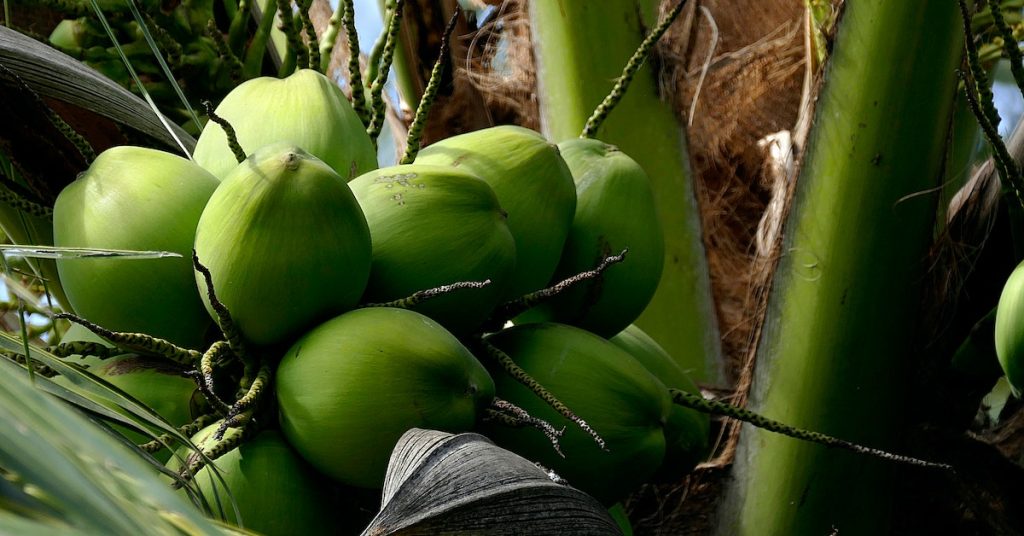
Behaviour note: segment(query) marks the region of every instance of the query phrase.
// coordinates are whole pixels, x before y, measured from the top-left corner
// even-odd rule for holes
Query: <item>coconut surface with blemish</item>
[[[415,164],[396,166],[373,171],[357,178],[350,185],[365,214],[373,243],[373,262],[364,302],[386,302],[407,297],[418,291],[459,282],[491,280],[485,288],[459,290],[422,303],[414,308],[437,321],[456,334],[468,333],[481,324],[499,302],[511,280],[516,262],[516,246],[506,222],[506,215],[489,185],[473,174],[456,168]]]

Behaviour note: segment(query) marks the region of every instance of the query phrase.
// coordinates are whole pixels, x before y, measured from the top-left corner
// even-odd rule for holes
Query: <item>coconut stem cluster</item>
[[[238,163],[243,162],[246,158],[246,154],[239,143],[235,130],[228,121],[215,113],[214,108],[211,102],[207,100],[201,103],[210,121],[215,122],[223,128],[227,138],[227,144],[234,155]]]
[[[448,61],[451,35],[458,19],[461,14],[461,8],[457,5],[442,35],[438,56],[432,69],[431,74],[408,132],[405,151],[399,162],[401,164],[412,164],[419,151],[424,127],[439,90],[444,69]]]
[[[594,269],[585,271],[566,278],[546,288],[531,293],[514,300],[507,302],[498,308],[489,324],[492,328],[501,326],[526,311],[565,292],[571,288],[586,281],[591,281],[599,279],[605,270],[614,264],[622,262],[628,252],[628,247],[616,255],[605,256]]]
[[[530,415],[527,411],[506,400],[495,398],[485,416],[483,421],[495,421],[505,426],[516,427],[523,427],[530,426],[538,429],[551,441],[552,447],[563,459],[565,456],[560,447],[559,438],[565,433],[565,428],[556,429],[548,422]]]
[[[218,418],[215,414],[210,413],[201,415],[192,422],[177,428],[180,434],[187,437],[191,437],[199,431],[209,425],[215,422]],[[161,450],[165,448],[174,441],[174,437],[169,434],[162,434],[152,441],[138,445],[140,449],[146,452],[153,453]]]
[[[478,347],[482,349],[484,354],[499,364],[504,371],[517,381],[529,389],[561,415],[577,425],[582,430],[589,435],[602,450],[606,450],[605,440],[583,420],[521,367],[507,354],[485,340],[481,338],[476,341]]]
[[[157,338],[144,333],[129,333],[112,331],[71,313],[57,313],[55,319],[65,319],[85,327],[97,335],[106,339],[118,347],[129,352],[134,352],[155,357],[165,358],[181,365],[190,365],[195,363],[201,358],[201,354],[196,351],[180,347],[164,339]]]
[[[367,133],[375,145],[378,137],[383,128],[386,111],[386,107],[383,95],[383,90],[389,74],[397,42],[397,38],[403,11],[405,0],[394,0],[394,5],[391,11],[385,40],[376,76],[370,90],[370,122],[367,128]]]

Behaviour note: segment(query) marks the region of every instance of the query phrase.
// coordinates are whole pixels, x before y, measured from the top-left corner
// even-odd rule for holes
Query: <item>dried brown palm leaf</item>
[[[601,504],[588,495],[554,479],[552,475],[526,459],[496,446],[483,436],[469,433],[455,435],[431,430],[413,429],[402,436],[392,453],[384,486],[381,511],[364,531],[363,536],[398,535],[513,535],[517,534],[610,535],[622,533]]]

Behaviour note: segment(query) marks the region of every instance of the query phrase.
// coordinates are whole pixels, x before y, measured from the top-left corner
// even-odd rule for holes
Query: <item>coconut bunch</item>
[[[101,1],[96,2],[105,20],[101,20],[88,2],[47,2],[47,6],[64,18],[53,29],[48,38],[50,45],[83,62],[124,87],[139,92],[125,63],[127,59],[149,95],[171,116],[180,122],[190,121],[191,116],[182,106],[175,84],[194,100],[221,98],[240,80],[259,73],[250,67],[244,75],[241,61],[249,56],[262,60],[265,39],[250,40],[249,23],[252,14],[249,9],[237,9],[229,13],[220,11],[214,2],[162,2],[155,0],[135,1],[137,12],[131,10],[128,3],[119,0]],[[173,74],[174,82],[165,79],[164,65]],[[256,42],[256,47],[247,46],[248,41]],[[161,55],[162,64],[153,54]],[[111,41],[115,38],[121,50]]]
[[[192,435],[198,450],[169,462],[185,486],[209,499],[207,464],[214,458],[236,500],[272,492],[257,473],[289,472],[300,496],[341,497],[347,487],[378,489],[383,485],[390,451],[410,428],[485,432],[500,445],[549,467],[579,489],[610,505],[656,475],[671,478],[691,468],[707,448],[707,418],[671,405],[668,388],[694,388],[668,356],[631,324],[653,292],[663,257],[647,179],[637,164],[612,147],[590,139],[555,145],[531,130],[506,125],[451,138],[428,147],[412,163],[375,170],[374,143],[341,91],[321,74],[303,69],[284,79],[254,79],[239,86],[219,104],[199,139],[193,161],[150,149],[120,146],[106,151],[58,197],[53,221],[57,246],[172,252],[181,257],[140,260],[67,258],[57,264],[76,321],[91,329],[69,333],[53,352],[73,359],[154,408],[162,417]],[[265,472],[236,459],[287,458],[289,467]],[[142,445],[163,460],[172,455],[159,441]],[[263,520],[269,506],[261,504],[251,516],[240,503],[242,519]],[[156,367],[117,365],[127,359],[160,362]],[[288,532],[257,521],[256,531]]]
[[[175,259],[60,259],[59,270],[75,314],[65,316],[90,329],[90,336],[68,336],[54,354],[85,356],[81,364],[99,372],[120,355],[160,360],[174,372],[118,384],[135,397],[169,379],[186,386],[189,412],[182,413],[182,392],[165,412],[157,401],[145,401],[193,439],[195,449],[175,455],[167,468],[199,504],[213,496],[225,519],[259,520],[247,527],[270,533],[314,530],[309,525],[273,526],[267,521],[301,509],[281,496],[278,471],[288,472],[289,496],[337,499],[355,488],[381,489],[390,453],[406,430],[482,431],[503,447],[550,468],[557,478],[611,506],[647,480],[679,478],[704,456],[708,442],[707,417],[674,405],[673,390],[697,390],[658,344],[631,325],[653,295],[663,263],[663,241],[646,172],[619,149],[588,137],[555,144],[535,132],[514,126],[495,127],[443,140],[417,154],[419,110],[402,164],[376,170],[375,143],[379,118],[358,114],[336,85],[317,72],[302,69],[284,79],[254,79],[237,86],[210,115],[191,160],[143,148],[119,147],[104,152],[58,199],[54,219],[56,246],[176,253]],[[225,515],[218,490],[202,486],[219,479],[228,488],[235,516]],[[258,459],[286,458],[288,469],[268,470]],[[165,437],[140,447],[166,457]],[[308,507],[337,508],[332,501],[301,500]],[[138,374],[122,366],[117,374]]]

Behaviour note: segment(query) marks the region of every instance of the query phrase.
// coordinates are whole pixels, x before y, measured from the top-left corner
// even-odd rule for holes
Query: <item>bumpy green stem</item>
[[[85,319],[69,313],[57,313],[54,318],[69,320],[85,327],[97,335],[106,339],[119,348],[129,351],[151,356],[165,358],[182,365],[193,367],[203,356],[197,351],[179,347],[168,341],[142,333],[133,333],[115,332],[102,327]]]
[[[215,113],[212,103],[205,99],[201,104],[204,108],[209,120],[221,126],[226,135],[228,145],[239,164],[246,159],[246,155],[238,141],[236,132],[228,121]]]
[[[958,0],[962,21],[962,27],[965,39],[965,47],[968,63],[974,82],[973,86],[979,96],[980,103],[990,103],[995,100],[991,89],[986,71],[981,64],[971,24],[971,16],[969,8],[965,0]],[[993,106],[983,106],[985,116],[992,127],[997,129],[1001,121],[998,113]]]
[[[306,65],[308,62],[308,52],[298,31],[292,12],[291,0],[277,0],[277,4],[280,15],[280,24],[279,29],[285,34],[291,54],[288,58],[282,58],[282,70],[287,70],[286,65],[291,64],[290,66],[299,65]]]
[[[965,73],[958,71],[960,78],[963,83],[968,104],[982,131],[993,150],[993,162],[999,175],[1004,183],[1010,186],[1019,202],[1024,206],[1024,194],[1019,184],[1019,168],[1010,155],[1008,150],[998,132],[997,127],[990,122],[983,103],[979,102],[979,97],[976,91],[972,89],[974,85]]]
[[[75,355],[90,356],[105,359],[122,354],[123,352],[100,343],[84,341],[70,341],[47,347],[47,351],[57,357],[62,358],[66,358]]]
[[[33,215],[52,222],[52,207],[46,205],[41,199],[40,195],[32,189],[21,184],[11,175],[16,171],[13,167],[7,169],[3,166],[0,166],[0,187],[10,192],[10,199],[8,204],[20,209],[26,214]]]
[[[256,430],[253,426],[247,426],[236,429],[234,433],[228,434],[210,446],[202,449],[202,457],[194,452],[188,456],[185,465],[179,472],[180,481],[176,481],[172,486],[176,489],[182,487],[182,481],[188,481],[192,479],[196,473],[206,466],[209,461],[213,461],[237,447],[254,434]]]
[[[169,32],[158,24],[151,14],[147,12],[140,12],[149,28],[154,39],[161,49],[165,51],[166,57],[169,64],[176,65],[180,64],[182,58],[184,53],[182,46]]]
[[[2,180],[3,174],[0,170],[0,201],[14,208],[36,217],[48,219],[52,219],[53,213],[53,209],[44,205],[30,201],[22,197],[4,185],[6,181]]]
[[[504,323],[531,308],[557,295],[582,282],[599,278],[604,271],[610,266],[623,261],[628,251],[628,247],[617,255],[612,255],[605,258],[594,269],[571,276],[551,286],[531,293],[501,305],[496,310],[488,324],[499,329]]]
[[[594,440],[602,450],[606,450],[606,445],[603,438],[569,408],[518,365],[514,360],[503,351],[481,338],[478,342],[479,346],[483,348],[487,356],[495,361],[514,379],[529,389],[562,416],[574,423]]]
[[[339,8],[344,5],[343,23],[345,28],[349,52],[348,68],[353,107],[363,124],[368,128],[370,121],[370,114],[368,110],[367,98],[365,92],[363,79],[361,74],[359,41],[355,23],[355,14],[352,0],[341,0]]]
[[[455,10],[446,27],[442,36],[438,58],[433,66],[430,78],[422,96],[407,136],[406,149],[399,164],[412,164],[420,149],[423,130],[428,116],[436,97],[441,81],[445,65],[447,64],[450,46],[450,37],[461,11],[457,5]]]
[[[229,65],[231,69],[232,76],[240,77],[243,69],[243,65],[240,59],[235,55],[223,33],[217,27],[213,19],[208,21],[206,32],[212,41],[219,57]]]
[[[16,73],[0,63],[0,69],[6,76],[11,77],[26,94],[30,95],[39,109],[50,123],[75,147],[86,163],[92,162],[96,156],[95,151],[87,140],[70,126],[61,116],[45,103],[39,95]]]
[[[609,114],[623,97],[629,85],[657,42],[678,16],[687,0],[680,0],[676,6],[671,10],[662,22],[649,33],[628,61],[621,75],[612,90],[597,107],[586,123],[580,137],[585,138],[595,138],[597,131]]]
[[[554,450],[564,459],[565,456],[560,447],[559,440],[564,433],[564,427],[560,430],[555,429],[549,422],[532,416],[525,410],[506,400],[496,398],[491,402],[491,407],[486,409],[484,421],[494,421],[506,426],[517,428],[530,426],[538,429],[547,437],[552,444]]]
[[[56,371],[36,360],[33,360],[31,369],[32,373],[47,377],[52,377],[58,375]],[[0,355],[17,363],[28,368],[28,360],[23,354],[4,349],[0,349]]]
[[[994,96],[989,84],[988,76],[980,60],[972,28],[970,10],[965,0],[958,0],[965,39],[967,61],[970,72],[970,78],[959,72],[962,81],[964,85],[969,105],[993,151],[994,163],[1003,182],[1013,190],[1019,203],[1024,207],[1024,180],[1021,175],[1021,170],[1010,154],[998,131],[1001,119],[994,105]],[[1002,21],[1002,15],[997,6],[993,6],[992,12],[995,21],[996,15]],[[1016,49],[1018,41],[1012,40],[1006,46]],[[1011,59],[1011,66],[1019,63],[1020,53],[1017,49],[1018,62]],[[1014,72],[1015,79],[1018,74]]]
[[[1004,18],[999,0],[988,0],[988,5],[992,14],[993,22],[1003,39],[1004,49],[1009,59],[1011,72],[1020,90],[1024,93],[1024,58],[1021,53],[1019,46],[1018,39],[1014,37],[1012,30],[1006,22]]]
[[[370,90],[370,97],[371,115],[370,124],[367,128],[367,132],[375,144],[383,127],[386,111],[385,101],[383,95],[383,90],[387,81],[397,42],[397,36],[400,25],[405,0],[395,0],[394,8],[388,25],[386,39],[380,59],[376,76]]]
[[[242,414],[254,408],[261,400],[270,382],[272,373],[270,367],[264,364],[260,367],[259,371],[249,387],[247,392],[233,404],[226,413],[225,418],[215,434],[214,438],[218,440],[223,436],[226,430],[230,427],[237,427],[248,419],[238,419]]]
[[[235,324],[227,307],[217,298],[211,274],[208,268],[200,262],[197,252],[193,248],[192,257],[194,269],[202,274],[207,290],[207,297],[217,316],[218,324],[226,340],[234,354],[244,361],[248,354],[240,331]]]
[[[408,297],[389,302],[364,304],[362,307],[390,307],[406,309],[410,309],[421,303],[430,299],[452,293],[459,290],[468,289],[478,289],[483,288],[490,284],[492,280],[488,279],[480,282],[459,282],[419,291]]]
[[[931,462],[878,449],[864,446],[817,432],[810,431],[791,426],[735,406],[707,399],[699,395],[676,389],[669,389],[673,403],[705,413],[730,417],[753,425],[760,428],[798,439],[836,448],[840,448],[896,462],[923,467],[953,471],[953,466],[943,463]]]
[[[190,423],[182,426],[178,428],[179,433],[186,437],[190,437],[218,419],[214,414],[205,414],[200,416]],[[170,434],[162,434],[152,441],[138,445],[141,450],[151,453],[158,452],[175,440],[175,437]]]
[[[319,68],[321,59],[315,28],[310,17],[309,12],[312,4],[312,0],[307,0],[300,4],[298,13],[301,21],[302,28],[305,34],[308,45],[308,57],[307,66],[310,70]]]
[[[201,356],[199,367],[199,374],[198,381],[201,391],[211,404],[215,407],[222,413],[228,413],[230,408],[216,393],[213,376],[214,372],[214,363],[221,360],[225,355],[229,355],[230,351],[230,345],[225,341],[217,341]]]

